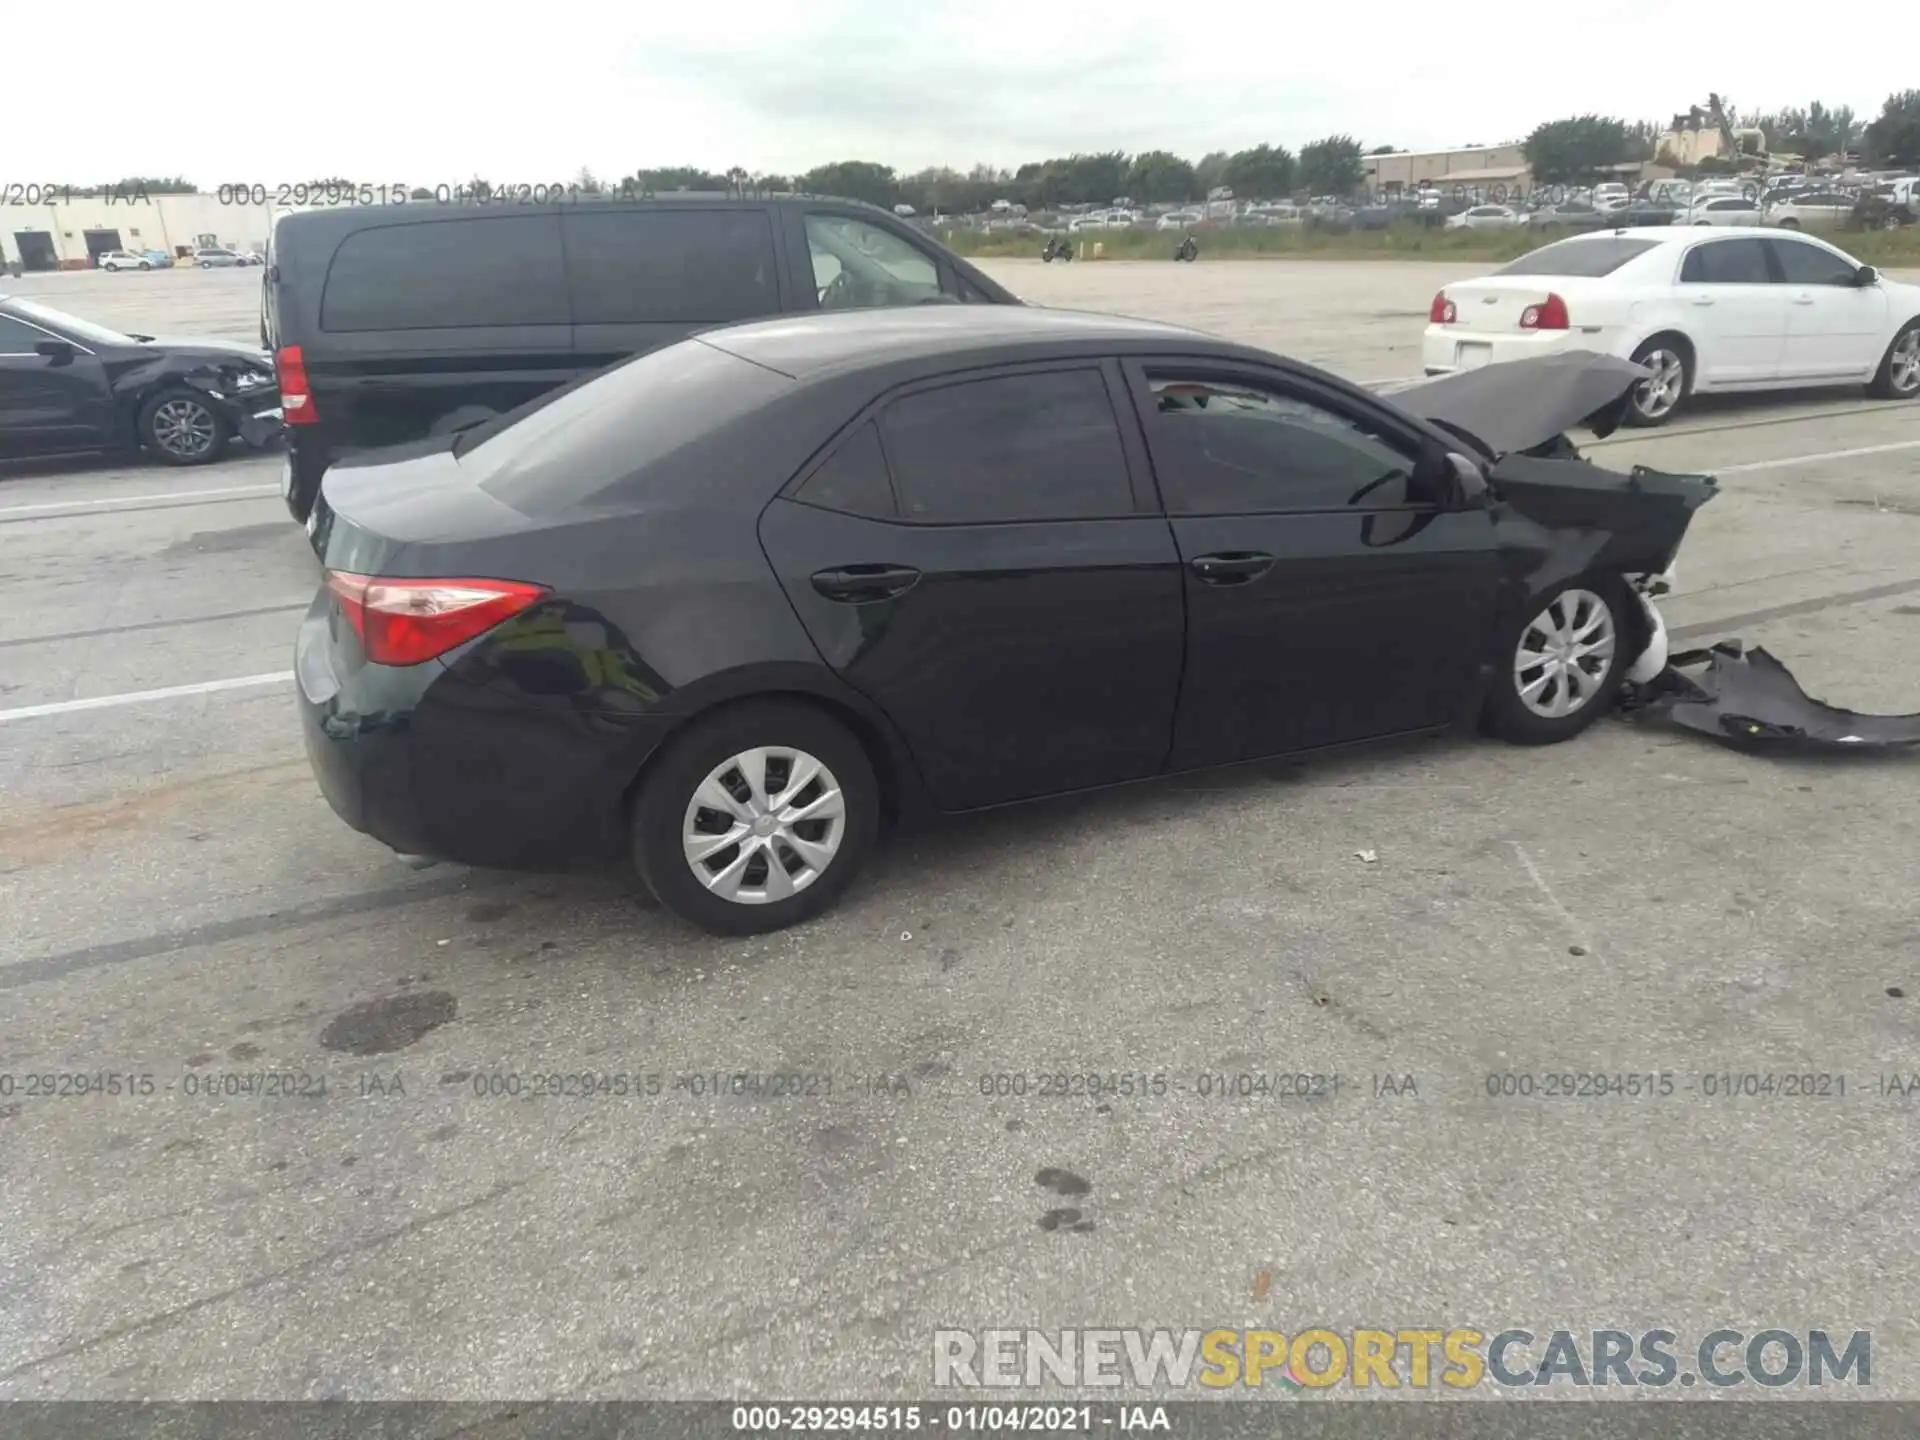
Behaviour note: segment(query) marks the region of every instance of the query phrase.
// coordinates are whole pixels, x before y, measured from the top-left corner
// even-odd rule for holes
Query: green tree
[[[1867,127],[1862,138],[1863,148],[1875,166],[1920,166],[1920,90],[1907,90],[1888,97],[1879,116]]]
[[[1272,200],[1289,193],[1293,187],[1296,165],[1293,155],[1284,147],[1262,144],[1233,154],[1224,168],[1220,182],[1233,190],[1236,198]]]
[[[892,167],[872,162],[849,160],[816,167],[800,178],[800,188],[811,193],[861,201],[889,208],[898,200],[898,184]]]
[[[1196,166],[1196,188],[1203,194],[1226,182],[1222,178],[1230,158],[1229,152],[1215,151],[1204,155]]]
[[[1139,153],[1133,157],[1125,184],[1125,193],[1135,199],[1147,202],[1183,201],[1195,198],[1195,171],[1192,163],[1168,151],[1157,150]]]
[[[1316,195],[1346,196],[1361,186],[1364,179],[1361,145],[1351,135],[1339,134],[1303,146],[1299,156],[1298,173],[1300,184]]]
[[[425,187],[414,187],[410,193],[410,199],[414,201],[432,201],[437,198],[435,192]]]
[[[1604,168],[1635,159],[1635,146],[1626,123],[1617,118],[1589,114],[1545,123],[1537,127],[1524,141],[1524,151],[1535,183],[1562,184],[1588,178]]]
[[[573,185],[577,193],[585,195],[601,195],[604,189],[601,183],[589,168],[583,166],[576,175]]]
[[[1396,148],[1391,145],[1381,145],[1375,147],[1367,153],[1372,156],[1379,156],[1397,153]]]
[[[88,193],[104,193],[160,195],[171,194],[198,194],[197,186],[182,177],[150,177],[132,176],[97,187],[86,187]]]
[[[699,167],[687,166],[641,168],[621,182],[622,189],[630,192],[701,191],[723,191],[728,187],[724,177]]]

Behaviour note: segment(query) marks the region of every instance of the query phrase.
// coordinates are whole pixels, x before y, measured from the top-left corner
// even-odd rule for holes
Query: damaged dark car
[[[216,340],[171,340],[122,333],[24,298],[0,296],[0,460],[22,460],[77,454],[145,451],[168,465],[204,464],[221,458],[235,437],[256,448],[274,443],[280,432],[279,394],[270,356],[254,347]]]
[[[321,790],[343,820],[405,855],[511,869],[630,863],[667,908],[716,934],[772,931],[823,910],[853,879],[886,823],[1468,725],[1525,745],[1568,740],[1612,708],[1623,684],[1665,670],[1666,637],[1653,602],[1697,507],[1716,493],[1709,476],[1606,471],[1580,458],[1566,431],[1610,425],[1644,371],[1598,355],[1513,364],[1384,397],[1276,355],[1155,322],[1016,307],[929,307],[788,318],[720,328],[640,357],[476,429],[335,465],[309,525],[326,574],[298,639],[296,669],[306,744]]]

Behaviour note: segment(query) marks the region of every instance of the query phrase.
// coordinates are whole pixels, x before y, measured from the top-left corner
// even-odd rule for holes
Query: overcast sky
[[[1519,139],[1538,121],[1586,111],[1661,120],[1718,90],[1742,110],[1821,101],[1875,115],[1888,92],[1916,84],[1913,0],[1857,0],[1831,12],[1780,11],[1655,0],[1487,0],[1445,7],[1408,0],[1303,5],[1261,0],[836,0],[460,5],[342,0],[174,12],[163,6],[130,23],[110,20],[94,6],[11,4],[0,37],[8,62],[0,182],[81,182],[138,174],[182,174],[202,186],[326,175],[431,186],[481,174],[499,184],[565,180],[585,165],[605,179],[672,163],[792,174],[833,159],[872,159],[898,167],[1004,165],[1080,150],[1169,148],[1188,156],[1349,132],[1365,144],[1427,149]]]

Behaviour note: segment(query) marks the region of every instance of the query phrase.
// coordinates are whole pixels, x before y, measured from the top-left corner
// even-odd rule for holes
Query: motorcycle
[[[1172,258],[1177,262],[1191,262],[1197,260],[1198,246],[1190,232],[1184,235]]]
[[[1060,237],[1050,237],[1042,251],[1042,262],[1051,263],[1055,258],[1069,263],[1074,257],[1072,242]]]

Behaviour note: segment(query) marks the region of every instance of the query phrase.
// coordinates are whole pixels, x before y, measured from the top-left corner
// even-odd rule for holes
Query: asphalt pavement
[[[782,935],[726,942],[684,928],[618,881],[410,869],[332,816],[306,769],[286,670],[318,567],[276,494],[277,457],[197,467],[57,465],[0,478],[0,1398],[660,1398],[927,1394],[934,1330],[1088,1325],[1393,1327],[1872,1330],[1875,1394],[1920,1397],[1920,1260],[1920,761],[1761,760],[1616,719],[1545,750],[1457,740],[1182,780],[957,822],[894,844],[830,916]],[[1590,452],[1604,464],[1718,471],[1726,492],[1697,515],[1665,614],[1691,644],[1734,634],[1778,653],[1816,695],[1862,710],[1920,711],[1920,409],[1839,393],[1703,404],[1664,431],[1621,434]],[[992,267],[1028,299],[1179,320],[1270,345],[1371,382],[1413,377],[1428,300],[1462,266],[1205,261]],[[257,336],[256,272],[33,276],[12,286],[94,319],[168,335]],[[1558,1073],[1671,1077],[1671,1092],[1556,1098],[1491,1093]]]

